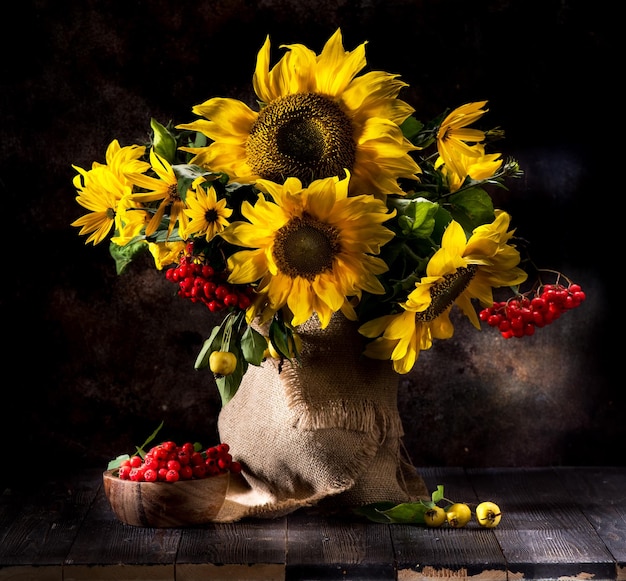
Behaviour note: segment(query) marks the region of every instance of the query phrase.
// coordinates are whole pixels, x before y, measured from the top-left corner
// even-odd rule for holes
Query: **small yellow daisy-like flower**
[[[381,247],[393,238],[394,233],[381,224],[394,216],[382,201],[368,195],[348,197],[348,179],[330,178],[315,181],[304,189],[299,179],[291,177],[282,185],[266,180],[259,181],[258,186],[272,197],[273,201],[260,194],[254,206],[247,202],[242,203],[242,214],[248,221],[235,222],[221,234],[230,243],[252,249],[237,252],[228,259],[229,281],[236,284],[259,282],[257,289],[259,297],[248,312],[249,320],[258,316],[264,321],[286,306],[292,314],[291,325],[301,325],[317,312],[322,328],[327,326],[333,313],[341,310],[349,319],[356,320],[356,315],[347,297],[360,297],[363,291],[375,294],[384,294],[384,288],[376,276],[388,270],[385,262],[377,256]]]
[[[138,159],[145,153],[145,148],[136,145],[120,148],[118,140],[113,140],[106,150],[106,164],[94,162],[90,171],[74,166],[78,173],[74,178],[73,183],[79,194],[76,198],[77,202],[90,212],[72,222],[72,226],[81,227],[80,234],[90,234],[85,243],[91,242],[95,245],[103,241],[114,227],[120,228],[118,212],[122,202],[132,191],[132,185],[126,175],[136,171],[145,171],[147,164]]]
[[[183,211],[189,219],[188,225],[184,233],[184,237],[186,238],[193,234],[204,235],[207,242],[210,242],[214,237],[222,232],[229,224],[228,219],[232,214],[233,210],[227,207],[227,200],[223,198],[218,201],[216,192],[213,186],[205,190],[199,184],[195,191],[191,190],[188,192],[186,200],[187,206]]]
[[[257,113],[239,100],[224,98],[213,98],[193,108],[193,112],[205,118],[177,127],[202,133],[212,141],[207,147],[184,147],[180,149],[195,154],[192,163],[226,174],[235,182],[250,183],[263,179],[281,183],[288,177],[297,177],[305,186],[315,180],[334,176],[345,177],[346,170],[351,173],[350,194],[370,193],[383,198],[387,194],[403,194],[397,179],[416,179],[421,170],[409,153],[416,149],[403,135],[399,126],[415,110],[396,96],[406,84],[390,73],[375,71],[356,76],[366,66],[365,43],[350,52],[343,48],[341,31],[337,30],[328,41],[319,55],[300,44],[283,46],[289,50],[271,70],[269,36],[258,54],[253,86],[262,108]]]
[[[448,168],[458,176],[462,176],[465,169],[459,156],[478,157],[482,154],[474,148],[468,143],[479,143],[485,141],[485,132],[467,127],[484,115],[488,110],[483,108],[488,101],[481,101],[466,104],[454,109],[442,122],[437,133],[437,146],[439,154]]]
[[[142,173],[129,174],[129,179],[134,185],[150,191],[143,193],[132,193],[132,199],[147,206],[151,202],[160,202],[145,230],[145,235],[150,236],[157,230],[167,209],[169,209],[169,215],[170,219],[167,232],[168,239],[176,224],[179,223],[179,229],[184,230],[187,225],[187,217],[183,211],[185,204],[178,192],[178,179],[171,165],[152,149],[150,153],[150,168],[156,173],[157,177],[153,177]]]
[[[441,247],[428,262],[426,274],[401,306],[405,312],[377,318],[361,326],[359,332],[367,337],[376,339],[365,349],[365,355],[378,359],[391,359],[397,373],[407,373],[413,366],[420,352],[431,347],[433,338],[442,339],[452,337],[453,327],[449,318],[450,310],[455,303],[469,319],[476,328],[480,329],[480,323],[471,299],[477,299],[483,307],[493,304],[493,288],[517,285],[527,280],[527,273],[518,267],[520,256],[514,246],[507,244],[515,231],[509,231],[510,217],[507,213],[497,210],[494,222],[476,228],[468,240],[462,227],[454,220],[449,224],[443,235]]]

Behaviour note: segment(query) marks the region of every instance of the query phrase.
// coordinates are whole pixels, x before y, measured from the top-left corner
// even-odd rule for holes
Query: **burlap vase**
[[[400,502],[415,500],[428,494],[423,481],[403,452],[402,442],[403,428],[397,405],[398,378],[388,361],[375,361],[362,356],[363,343],[356,324],[337,313],[327,328],[322,330],[317,319],[313,318],[296,330],[302,339],[301,366],[268,358],[261,366],[250,366],[236,395],[220,412],[218,427],[221,441],[229,443],[233,453],[243,466],[242,479],[233,480],[224,507],[216,520],[223,522],[235,521],[248,516],[278,517],[305,506],[349,507],[385,501]]]

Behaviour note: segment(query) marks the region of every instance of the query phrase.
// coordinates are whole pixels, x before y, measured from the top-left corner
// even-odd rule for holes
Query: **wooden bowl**
[[[120,479],[110,470],[103,473],[104,490],[113,511],[118,519],[128,525],[161,528],[189,526],[211,522],[217,515],[222,507],[228,490],[230,474],[226,473],[201,479],[197,479],[174,482],[138,482]]]

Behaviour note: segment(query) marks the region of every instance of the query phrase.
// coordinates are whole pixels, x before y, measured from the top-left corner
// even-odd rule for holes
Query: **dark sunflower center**
[[[208,224],[213,224],[213,223],[218,221],[218,212],[213,208],[209,209],[205,212],[205,219]]]
[[[344,169],[353,170],[356,147],[353,137],[352,122],[336,103],[330,99],[315,93],[300,93],[285,96],[275,100],[262,109],[250,132],[247,143],[247,154],[248,162],[254,172],[266,179],[281,183],[289,176],[297,177],[306,187],[312,180],[335,176],[343,177]]]
[[[428,322],[433,320],[444,312],[467,287],[473,278],[477,269],[476,265],[468,265],[470,266],[458,268],[456,272],[452,274],[445,275],[442,281],[430,288],[431,299],[431,303],[428,308],[424,311],[416,313],[416,320],[424,322]]]
[[[181,199],[178,191],[177,184],[170,184],[168,188],[168,196],[171,202],[177,201]]]
[[[334,256],[340,251],[338,231],[333,227],[317,220],[306,214],[301,218],[294,218],[276,233],[273,249],[273,255],[279,269],[284,274],[292,278],[301,277],[311,281],[318,275],[332,268]]]

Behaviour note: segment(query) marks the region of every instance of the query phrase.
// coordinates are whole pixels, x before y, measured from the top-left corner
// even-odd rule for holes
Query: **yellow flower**
[[[356,76],[366,66],[365,43],[350,52],[343,49],[341,30],[336,30],[319,55],[300,44],[282,46],[289,50],[270,71],[270,38],[268,37],[258,55],[253,85],[261,106],[258,114],[241,101],[225,98],[213,98],[193,108],[194,113],[205,118],[177,127],[203,133],[213,142],[206,147],[180,149],[195,154],[191,162],[215,171],[227,173],[232,181],[250,183],[263,179],[281,183],[288,177],[297,177],[305,186],[315,180],[332,176],[345,177],[345,170],[351,173],[350,194],[368,193],[384,197],[387,193],[404,194],[397,182],[399,178],[415,179],[420,169],[408,152],[417,149],[402,135],[399,125],[415,110],[396,96],[406,84],[390,73],[375,71]]]
[[[421,351],[431,348],[433,339],[446,339],[451,337],[453,333],[453,328],[449,318],[449,308],[440,315],[429,321],[423,321],[411,311],[405,310],[398,314],[380,317],[366,323],[359,328],[359,332],[365,336],[377,339],[367,344],[363,355],[374,359],[385,360],[392,360],[394,370],[400,374],[407,374],[413,367]]]
[[[104,240],[113,228],[121,225],[118,214],[122,200],[132,193],[132,185],[125,174],[145,170],[147,164],[138,160],[145,153],[145,148],[136,145],[120,148],[118,140],[113,140],[106,150],[106,164],[94,162],[90,171],[74,166],[78,173],[73,179],[73,183],[79,194],[76,198],[77,202],[90,212],[72,222],[72,226],[81,227],[80,234],[90,234],[86,241],[96,244]]]
[[[140,235],[147,225],[151,218],[150,214],[143,209],[140,204],[134,201],[132,195],[127,195],[118,203],[116,224],[117,230],[116,235],[111,238],[111,242],[119,246],[124,246]]]
[[[156,268],[161,271],[166,266],[178,262],[181,252],[185,250],[186,244],[184,241],[178,241],[174,242],[161,242],[157,243],[149,242],[148,247],[154,259]]]
[[[484,115],[488,111],[484,107],[488,101],[481,101],[463,105],[453,110],[442,122],[437,133],[437,149],[446,166],[458,176],[463,175],[464,168],[459,156],[480,157],[480,152],[467,143],[478,143],[484,141],[486,132],[467,127]]]
[[[210,186],[207,191],[198,185],[195,192],[191,189],[186,196],[187,207],[184,212],[190,220],[184,234],[185,237],[195,234],[204,235],[208,243],[217,235],[221,233],[229,224],[228,219],[232,214],[233,210],[227,207],[227,203],[226,199],[217,200],[217,196],[214,187]]]
[[[148,163],[140,159],[145,153],[145,146],[134,145],[122,147],[119,144],[118,140],[113,140],[108,147],[105,156],[107,166],[120,180],[128,182],[127,175],[131,173],[142,173],[149,167]]]
[[[501,153],[485,154],[483,144],[476,144],[471,148],[476,152],[477,156],[469,156],[461,153],[457,158],[457,169],[461,168],[461,174],[455,173],[454,169],[445,165],[442,157],[438,158],[435,164],[435,168],[442,172],[445,177],[449,188],[451,192],[457,191],[463,184],[468,176],[473,180],[480,181],[488,179],[495,175],[502,165]]]
[[[254,206],[247,202],[242,203],[242,215],[250,222],[235,222],[221,234],[224,239],[233,244],[253,249],[237,252],[229,258],[230,283],[245,284],[260,281],[257,290],[260,296],[248,313],[249,320],[259,315],[265,321],[285,306],[292,312],[292,326],[302,324],[317,312],[322,328],[327,326],[333,313],[341,309],[349,319],[356,320],[356,314],[347,297],[360,297],[363,290],[373,294],[384,294],[384,289],[376,276],[388,270],[385,262],[375,255],[395,234],[381,224],[393,216],[382,201],[368,195],[348,197],[349,176],[342,180],[330,178],[315,181],[305,189],[297,178],[288,178],[283,185],[261,179],[257,185],[273,197],[273,202],[260,194]]]
[[[515,232],[509,231],[510,215],[497,209],[495,221],[476,228],[468,240],[462,227],[454,220],[448,225],[443,235],[441,247],[428,262],[426,276],[422,277],[401,307],[406,311],[398,315],[384,316],[364,324],[358,330],[368,338],[378,338],[366,347],[365,355],[378,359],[391,359],[397,373],[407,373],[413,366],[420,352],[431,347],[433,338],[450,338],[453,333],[453,327],[449,319],[449,313],[453,303],[458,306],[476,328],[480,329],[480,323],[471,299],[477,299],[483,307],[493,305],[493,288],[520,284],[526,280],[528,274],[517,266],[520,260],[519,252],[508,242]]]
[[[159,206],[146,227],[145,235],[150,237],[158,228],[166,211],[169,207],[169,223],[167,231],[168,239],[178,221],[181,232],[187,225],[187,218],[183,211],[185,204],[178,192],[178,180],[172,167],[167,161],[152,149],[150,153],[150,167],[158,177],[154,177],[139,173],[129,175],[129,179],[133,184],[149,191],[145,193],[132,193],[133,201],[140,202],[145,205],[151,202],[160,201]]]

